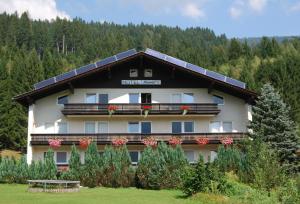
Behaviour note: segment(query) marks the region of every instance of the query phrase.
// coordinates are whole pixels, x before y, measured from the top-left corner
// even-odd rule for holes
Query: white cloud
[[[240,17],[242,13],[242,12],[241,8],[233,7],[232,6],[229,10],[229,13],[232,18],[236,19]]]
[[[193,3],[188,3],[183,7],[182,11],[182,15],[188,17],[195,19],[197,19],[205,16],[205,14],[203,10],[197,5]]]
[[[24,12],[28,12],[30,16],[30,18],[34,19],[49,20],[54,19],[57,17],[63,18],[70,19],[70,17],[66,12],[62,11],[57,8],[55,0],[1,0],[0,3],[0,13],[1,13],[5,12],[10,14],[13,13],[17,11],[19,15],[23,13]]]
[[[289,10],[292,11],[300,11],[300,1],[291,6]]]
[[[264,9],[267,4],[267,0],[249,0],[249,5],[251,9],[255,11],[260,12]]]

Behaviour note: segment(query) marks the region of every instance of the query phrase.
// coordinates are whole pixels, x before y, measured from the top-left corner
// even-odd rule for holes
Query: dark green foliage
[[[280,96],[269,83],[262,87],[261,95],[259,96],[255,106],[253,108],[253,119],[249,127],[254,131],[250,134],[255,140],[259,140],[268,143],[278,154],[281,163],[285,166],[288,171],[293,172],[299,171],[299,161],[297,157],[296,152],[299,147],[299,138],[296,132],[295,124],[291,119],[289,115],[289,108],[282,100]]]
[[[15,182],[18,183],[27,183],[27,181],[29,178],[29,169],[25,156],[22,156],[20,160],[18,161],[17,161],[15,169],[16,173],[15,178]]]
[[[243,167],[241,167],[243,164],[243,157],[241,153],[238,148],[229,146],[230,147],[219,146],[217,154],[218,156],[215,162],[219,167],[221,171],[226,172],[232,171],[237,172]]]
[[[75,145],[72,145],[71,150],[71,155],[69,161],[69,169],[68,171],[63,173],[61,177],[62,179],[73,180],[80,180],[81,176],[82,167],[81,164],[80,158],[80,154],[77,149]]]
[[[4,158],[3,158],[0,164],[0,182],[11,183],[15,182],[15,178],[16,174],[15,169],[16,165],[16,161],[13,159],[6,157]]]
[[[88,147],[86,152],[85,153],[85,159],[83,168],[82,173],[82,181],[83,185],[90,187],[95,187],[98,185],[97,178],[97,173],[99,176],[99,156],[96,143],[92,142]]]
[[[225,179],[225,174],[221,172],[215,164],[211,163],[206,163],[205,165],[202,155],[199,155],[199,159],[196,165],[194,166],[188,167],[185,169],[185,173],[183,179],[183,183],[182,190],[186,195],[190,196],[199,192],[224,193],[228,187],[228,186]]]
[[[162,142],[158,145],[157,149],[152,149],[151,147],[147,147],[143,152],[141,159],[140,159],[136,174],[138,179],[138,183],[140,187],[148,189],[152,189],[173,188],[180,187],[182,181],[182,177],[183,171],[187,165],[187,161],[180,146],[173,148],[169,146]]]
[[[46,153],[43,165],[42,171],[42,179],[46,179],[50,180],[52,179],[56,179],[57,169],[54,159],[54,153],[52,149],[48,149],[48,151]]]

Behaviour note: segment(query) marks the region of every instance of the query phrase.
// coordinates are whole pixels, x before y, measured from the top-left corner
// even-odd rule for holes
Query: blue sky
[[[13,12],[14,10],[21,11],[27,10],[33,18],[50,19],[56,16],[65,17],[71,19],[77,16],[88,21],[106,21],[121,24],[126,24],[130,22],[137,24],[142,22],[156,25],[160,24],[170,26],[178,26],[182,28],[193,27],[207,27],[215,31],[216,35],[224,33],[229,37],[242,37],[271,36],[279,36],[300,35],[300,0],[83,0],[17,0],[5,1],[0,0],[0,11]]]

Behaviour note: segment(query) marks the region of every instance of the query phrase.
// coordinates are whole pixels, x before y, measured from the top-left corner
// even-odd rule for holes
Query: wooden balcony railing
[[[151,136],[155,137],[158,141],[167,141],[173,136],[177,136],[182,138],[184,144],[196,144],[196,138],[202,137],[209,138],[210,143],[216,144],[220,143],[220,139],[226,137],[232,137],[234,141],[240,140],[246,138],[246,133],[240,132],[236,132],[232,133],[187,133],[179,134],[163,133],[141,134],[122,133],[100,134],[91,134],[77,133],[71,134],[73,133],[65,134],[31,134],[31,145],[48,145],[48,140],[50,139],[57,138],[62,140],[62,144],[68,145],[69,144],[78,144],[80,139],[84,137],[89,137],[98,144],[111,144],[112,139],[122,136],[128,138],[128,144],[142,144],[142,140],[147,137]]]
[[[130,103],[124,104],[104,104],[74,103],[65,104],[61,112],[65,115],[108,115],[110,111],[108,111],[110,107],[114,106],[116,109],[113,114],[116,115],[142,115],[145,108],[149,108],[148,115],[157,115],[161,114],[166,115],[179,115],[183,113],[184,108],[188,109],[186,115],[217,115],[220,111],[217,104],[213,103],[191,103],[187,104],[181,103],[162,103],[140,104],[128,104]]]

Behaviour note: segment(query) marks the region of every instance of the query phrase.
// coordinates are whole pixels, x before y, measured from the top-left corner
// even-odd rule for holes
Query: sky
[[[112,22],[119,24],[124,24],[131,23],[138,24],[142,22],[155,25],[178,26],[183,29],[190,27],[206,27],[211,29],[218,35],[225,33],[228,38],[236,37],[240,38],[245,37],[278,36],[291,36],[300,35],[300,0],[0,0],[0,12],[14,13],[16,11],[20,13],[27,11],[32,19],[46,19],[50,20],[57,17],[66,18],[72,21],[72,18],[79,17],[87,21]]]

